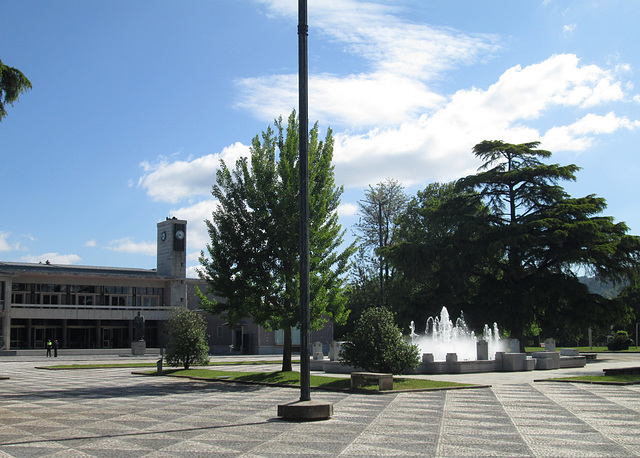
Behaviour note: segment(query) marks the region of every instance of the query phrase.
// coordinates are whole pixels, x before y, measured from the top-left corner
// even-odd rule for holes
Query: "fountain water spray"
[[[478,339],[473,331],[470,331],[464,319],[463,314],[457,319],[454,325],[450,318],[447,308],[443,307],[439,317],[428,317],[425,334],[421,336],[415,333],[415,324],[412,320],[410,328],[412,343],[419,346],[420,354],[429,353],[434,354],[434,361],[445,361],[447,353],[456,353],[460,361],[477,359],[477,343]],[[485,323],[482,339],[488,342],[489,358],[494,360],[496,351],[505,351],[506,345],[500,340],[499,331],[495,322],[492,329]]]

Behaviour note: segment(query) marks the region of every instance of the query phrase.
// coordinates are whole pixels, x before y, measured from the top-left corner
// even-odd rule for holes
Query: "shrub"
[[[173,366],[183,365],[184,369],[189,369],[191,365],[207,365],[209,361],[208,354],[209,348],[207,344],[206,325],[204,318],[194,311],[181,307],[177,307],[170,311],[167,326],[169,336],[169,340],[165,357],[168,365]]]
[[[613,351],[628,350],[633,343],[633,342],[629,337],[627,331],[618,331],[613,339],[607,344],[608,350]]]
[[[399,374],[407,369],[417,367],[419,363],[418,347],[405,342],[399,329],[394,322],[394,315],[384,307],[368,308],[361,316],[354,330],[346,336],[339,357],[342,364],[349,365],[373,372],[379,372]]]

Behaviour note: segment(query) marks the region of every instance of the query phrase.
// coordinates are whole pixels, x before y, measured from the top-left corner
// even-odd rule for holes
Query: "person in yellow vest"
[[[47,357],[51,357],[52,343],[50,339],[48,339],[46,345],[46,355]]]

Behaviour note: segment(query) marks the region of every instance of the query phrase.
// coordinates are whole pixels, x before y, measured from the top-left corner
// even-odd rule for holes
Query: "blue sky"
[[[188,220],[188,262],[191,273],[207,240],[204,222],[216,206],[210,192],[221,157],[230,164],[247,152],[251,139],[281,115],[285,118],[297,105],[297,2],[293,0],[70,1],[6,0],[2,3],[3,24],[0,30],[0,60],[19,69],[32,81],[33,91],[23,94],[0,125],[3,216],[0,220],[0,260],[155,268],[155,224],[169,215]],[[334,160],[337,182],[345,187],[340,212],[342,225],[351,235],[357,203],[367,186],[392,178],[401,182],[410,195],[434,181],[449,181],[475,172],[479,164],[470,152],[479,141],[498,139],[509,142],[542,141],[541,147],[553,151],[551,162],[581,166],[577,182],[564,185],[573,197],[595,194],[605,198],[609,206],[605,213],[629,224],[632,234],[640,234],[639,174],[640,106],[639,0],[571,1],[309,0],[310,119],[334,130],[336,144]]]

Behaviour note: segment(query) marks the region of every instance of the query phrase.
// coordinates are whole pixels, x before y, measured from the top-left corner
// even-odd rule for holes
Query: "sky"
[[[252,138],[298,107],[297,0],[56,0],[1,0],[0,61],[23,71],[34,87],[9,108],[0,125],[2,212],[0,219],[0,261],[148,268],[156,268],[156,224],[169,216],[187,220],[187,258],[189,275],[194,277],[199,255],[209,241],[205,224],[216,204],[210,192],[222,158],[229,166],[248,152]],[[391,178],[400,182],[411,196],[431,183],[451,181],[476,172],[481,163],[472,154],[473,146],[486,139],[515,143],[541,141],[540,147],[553,152],[550,163],[579,165],[577,181],[563,184],[573,198],[594,194],[608,201],[604,214],[628,225],[631,234],[640,235],[640,105],[639,0],[485,0],[308,0],[309,120],[319,123],[322,137],[329,126],[333,131],[336,184],[344,186],[339,215],[348,240],[352,239],[358,204],[367,188]]]

